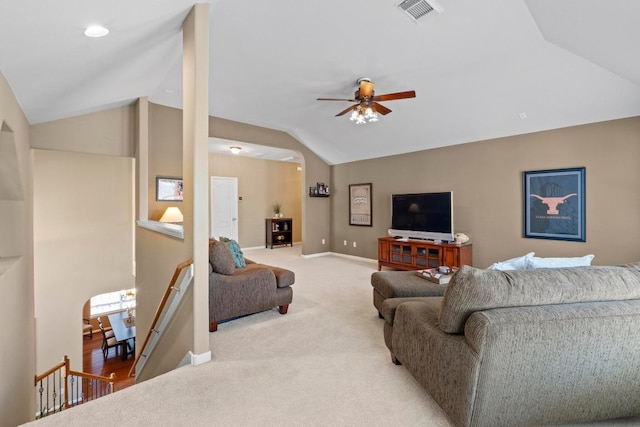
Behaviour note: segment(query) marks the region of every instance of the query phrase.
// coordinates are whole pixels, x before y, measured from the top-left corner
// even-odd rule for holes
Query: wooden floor
[[[116,392],[130,386],[135,385],[135,377],[127,377],[134,360],[132,355],[125,361],[121,360],[120,355],[116,356],[114,348],[110,349],[107,360],[105,361],[101,347],[102,341],[102,337],[98,330],[98,333],[93,333],[92,339],[87,338],[83,338],[83,372],[97,375],[108,376],[113,372],[116,378],[115,387]]]

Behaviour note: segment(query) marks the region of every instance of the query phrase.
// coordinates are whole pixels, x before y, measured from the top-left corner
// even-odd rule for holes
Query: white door
[[[211,177],[211,237],[217,239],[221,236],[238,241],[238,223],[237,219],[238,203],[237,177]]]

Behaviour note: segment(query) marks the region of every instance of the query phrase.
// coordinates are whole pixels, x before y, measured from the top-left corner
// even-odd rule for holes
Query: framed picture
[[[174,177],[165,177],[157,176],[156,179],[156,201],[183,201],[183,182],[182,178]]]
[[[535,171],[524,172],[524,238],[534,238],[564,240],[586,242],[585,231],[585,167]]]
[[[371,182],[366,184],[357,184],[349,185],[349,225],[362,226],[372,226],[372,204],[371,200],[372,196],[372,186]]]

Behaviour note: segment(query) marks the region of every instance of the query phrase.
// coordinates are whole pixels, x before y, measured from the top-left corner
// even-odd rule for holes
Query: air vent
[[[443,10],[442,7],[433,0],[425,1],[427,0],[405,0],[400,3],[396,6],[407,14],[417,22],[419,20],[431,14],[436,13],[442,13]]]

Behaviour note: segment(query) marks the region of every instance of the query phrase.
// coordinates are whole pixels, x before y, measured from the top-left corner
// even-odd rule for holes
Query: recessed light
[[[520,112],[519,114],[519,118],[523,120],[527,119],[528,117],[526,113],[524,112]]]
[[[230,149],[233,155],[234,154],[239,154],[242,148],[238,146],[231,146]]]
[[[98,25],[94,25],[87,28],[84,33],[85,36],[93,38],[103,37],[109,34],[109,30],[106,28]]]

